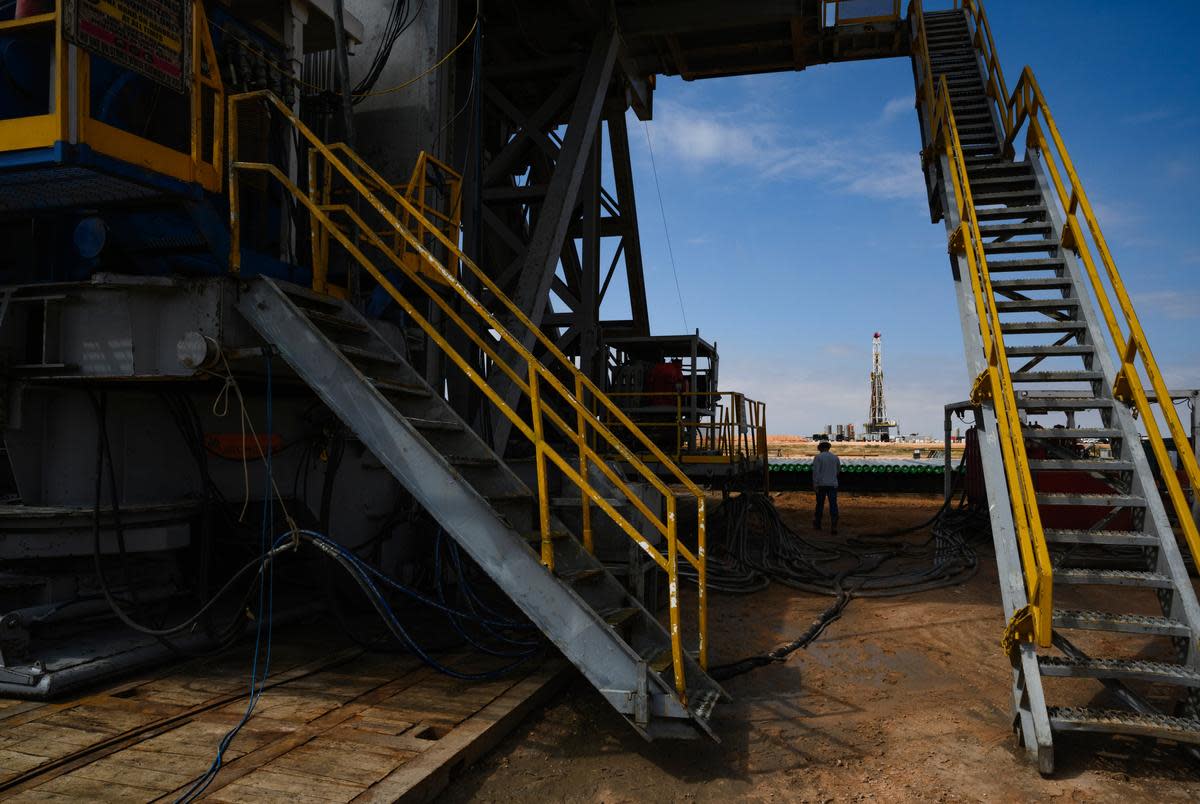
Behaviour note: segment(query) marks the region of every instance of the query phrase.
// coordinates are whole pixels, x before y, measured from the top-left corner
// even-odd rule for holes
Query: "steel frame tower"
[[[877,437],[881,440],[890,440],[890,430],[898,427],[896,422],[887,419],[883,383],[881,332],[876,332],[873,337],[872,348],[872,369],[870,377],[870,404],[868,420],[863,427],[868,438]]]

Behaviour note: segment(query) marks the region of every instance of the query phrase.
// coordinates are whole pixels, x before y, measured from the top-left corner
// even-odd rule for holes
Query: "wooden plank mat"
[[[277,634],[269,685],[249,720],[230,746],[204,797],[214,802],[255,801],[283,803],[424,800],[444,789],[452,769],[477,758],[566,681],[566,664],[556,658],[509,677],[485,682],[466,682],[438,674],[409,656],[369,654],[308,630],[300,636]],[[173,801],[211,766],[220,739],[242,719],[246,703],[247,671],[245,649],[211,659],[190,661],[71,700],[43,704],[0,700],[0,799],[15,801]],[[467,673],[487,669],[487,658],[466,654],[446,659]]]

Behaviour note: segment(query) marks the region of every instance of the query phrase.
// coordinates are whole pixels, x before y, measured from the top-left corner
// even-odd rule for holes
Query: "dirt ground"
[[[914,449],[920,449],[923,455],[928,455],[930,450],[944,450],[944,441],[898,442],[831,442],[831,451],[842,457],[899,458],[912,458]],[[767,445],[769,457],[783,457],[787,458],[810,457],[817,453],[817,443],[809,438],[795,435],[768,434]],[[951,452],[954,457],[960,455],[965,446],[961,441],[952,444]]]
[[[997,645],[1003,625],[990,544],[979,545],[981,571],[964,586],[900,598],[855,600],[819,640],[784,663],[764,667],[725,683],[735,702],[719,706],[713,721],[723,742],[642,742],[587,684],[579,679],[547,709],[530,717],[495,750],[456,778],[441,799],[446,802],[579,801],[583,802],[706,801],[848,802],[853,801],[1051,801],[1074,802],[1188,801],[1200,800],[1200,769],[1173,750],[1154,749],[1134,742],[1079,736],[1056,744],[1057,771],[1053,778],[1042,778],[1017,744],[1010,727],[1010,670]],[[802,632],[830,600],[777,585],[753,596],[717,596],[710,609],[714,665],[768,650]],[[843,536],[927,519],[941,501],[930,496],[846,496],[841,503]],[[812,494],[787,492],[776,503],[794,528],[809,520]]]

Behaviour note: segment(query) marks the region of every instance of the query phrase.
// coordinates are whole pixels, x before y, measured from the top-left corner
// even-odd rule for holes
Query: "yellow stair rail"
[[[1158,418],[1165,422],[1192,490],[1200,489],[1200,467],[1193,452],[1185,447],[1189,437],[1170,398],[1169,392],[1091,204],[1032,69],[1026,66],[1010,96],[999,64],[989,22],[983,4],[977,0],[964,0],[963,5],[977,29],[973,39],[987,66],[989,92],[997,106],[1005,132],[1004,151],[1011,155],[1023,130],[1026,150],[1039,153],[1050,177],[1064,223],[1059,235],[1062,245],[1076,253],[1086,271],[1091,289],[1103,316],[1120,366],[1113,392],[1115,398],[1133,407],[1143,423],[1172,507],[1194,561],[1200,564],[1200,536],[1185,494],[1173,469]],[[1102,277],[1093,253],[1097,254],[1105,272]],[[1154,392],[1154,403],[1146,392],[1147,382]]]
[[[932,75],[921,0],[914,0],[909,10],[917,30],[913,42],[923,73],[918,82],[918,94],[932,148],[925,158],[945,157],[954,190],[953,207],[959,225],[950,237],[951,252],[965,255],[987,366],[971,391],[972,402],[992,401],[995,411],[1003,462],[1029,604],[1014,615],[1005,634],[1005,644],[1011,646],[1017,640],[1034,641],[1046,648],[1052,643],[1053,583],[1052,566],[1041,520],[1021,426],[1021,421],[979,224],[946,79]]]
[[[1032,69],[1026,65],[1014,90],[1009,93],[984,5],[980,0],[955,0],[954,7],[964,9],[973,28],[972,42],[986,68],[985,87],[996,108],[1004,132],[1003,153],[1011,158],[1023,131],[1026,150],[1039,154],[1054,188],[1063,224],[1059,242],[1078,256],[1105,321],[1120,367],[1112,393],[1115,398],[1133,407],[1143,424],[1173,511],[1194,561],[1200,563],[1200,536],[1183,488],[1173,468],[1159,421],[1160,416],[1176,445],[1188,445],[1188,436],[1177,413],[1092,206]],[[994,299],[980,240],[944,77],[935,91],[920,0],[913,0],[909,14],[915,28],[913,47],[924,74],[918,80],[918,98],[931,139],[941,146],[951,165],[962,228],[955,238],[970,256],[976,252],[971,278],[978,308],[982,292],[990,320],[994,314]],[[1034,519],[1016,520],[1036,642],[1049,645],[1052,574],[1045,551],[1045,540],[1033,505]],[[1011,493],[1015,481],[1023,486],[1028,477],[1022,438],[1012,466],[1006,451],[1004,463]],[[1192,489],[1200,489],[1200,467],[1192,450],[1182,448],[1175,450]],[[1012,388],[1007,379],[1007,360],[999,361],[1005,371],[998,372],[1004,394],[996,394],[996,378],[989,377],[999,420],[1001,407],[1008,409]],[[997,355],[1003,356],[1003,343],[995,320]],[[1146,391],[1147,383],[1154,393],[1154,402]],[[1099,255],[1102,275],[1092,252]],[[987,327],[981,315],[981,331]]]
[[[668,574],[671,647],[676,692],[686,702],[678,564],[682,557],[698,573],[698,663],[707,667],[707,625],[705,499],[703,492],[541,331],[459,247],[443,226],[431,222],[406,198],[344,144],[325,144],[278,98],[268,91],[254,91],[229,97],[229,190],[231,225],[231,268],[235,273],[241,268],[239,178],[242,173],[262,173],[272,178],[307,210],[311,221],[315,290],[330,292],[324,270],[329,258],[329,238],[333,238],[535,448],[542,562],[553,571],[554,551],[550,523],[548,469],[553,464],[579,491],[583,508],[584,546],[591,551],[590,508],[595,505],[635,542]],[[291,124],[308,147],[308,191],[303,190],[276,165],[238,159],[237,120],[240,105],[259,103]],[[677,538],[678,494],[642,462],[591,410],[589,401],[621,424],[697,503],[697,551],[691,550]],[[528,401],[531,412],[523,416],[494,391],[473,355],[463,355],[443,331],[452,324],[457,338],[464,338],[517,386]],[[587,480],[593,466],[606,477],[628,505],[636,509],[666,542],[664,555]],[[638,477],[656,490],[665,502],[666,518],[655,513],[605,461],[595,447],[601,444],[616,451]],[[533,336],[550,359],[544,364],[467,288],[464,279],[480,285],[508,316]],[[363,214],[374,214],[424,262],[419,269],[364,219]],[[418,304],[407,297],[364,250],[367,246],[424,296]],[[332,202],[334,180],[353,188],[361,207]],[[553,446],[551,435],[568,440],[579,452],[575,466]],[[444,263],[425,245],[427,236],[448,255]],[[443,322],[434,325],[421,307],[440,310]],[[524,369],[501,357],[505,349],[525,364]],[[410,226],[391,210],[401,210]],[[439,277],[431,285],[430,269]],[[463,316],[475,316],[474,326]]]

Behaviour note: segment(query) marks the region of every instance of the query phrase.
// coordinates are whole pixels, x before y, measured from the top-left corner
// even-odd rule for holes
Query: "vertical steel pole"
[[[588,460],[586,450],[588,443],[588,433],[585,416],[583,374],[577,374],[575,382],[575,396],[580,405],[577,411],[577,432],[579,439],[579,471],[585,485],[588,481]],[[590,508],[591,502],[586,489],[581,484],[581,508],[583,544],[585,549],[590,553],[594,553],[593,535]]]
[[[352,104],[353,100],[349,77],[348,46],[345,24],[344,0],[334,0],[334,11],[336,70],[341,97],[343,136],[347,145],[353,149],[356,140]],[[358,306],[360,299],[360,268],[352,261],[348,261],[348,295],[352,303]],[[359,196],[355,192],[353,204],[357,213]]]
[[[545,444],[543,430],[542,405],[537,365],[531,357],[528,362],[531,409],[533,422],[538,498],[539,525],[541,536],[541,554],[542,562],[551,572],[554,568],[554,550],[550,526],[548,481],[545,462]]]
[[[951,450],[952,442],[951,438],[952,418],[952,412],[951,407],[947,404],[944,413],[944,502],[949,501],[952,491],[952,479],[951,475],[953,463],[951,457]]]

